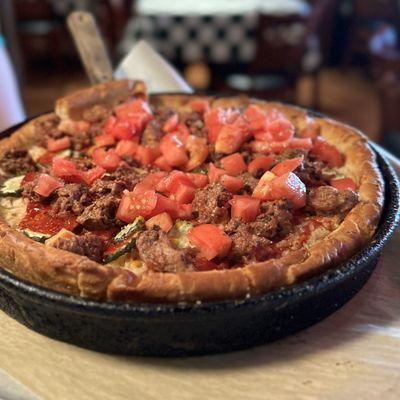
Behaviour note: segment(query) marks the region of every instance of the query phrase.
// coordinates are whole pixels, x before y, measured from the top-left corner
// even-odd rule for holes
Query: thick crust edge
[[[341,123],[328,119],[316,118],[322,127],[322,135],[341,150],[346,156],[345,170],[359,185],[360,201],[346,217],[337,229],[308,249],[293,252],[287,256],[230,270],[218,270],[202,272],[160,273],[148,273],[137,277],[130,271],[102,265],[75,254],[36,243],[11,227],[0,217],[0,257],[4,268],[20,278],[57,291],[92,299],[117,301],[170,303],[237,299],[265,293],[272,290],[313,276],[349,258],[369,242],[378,224],[383,204],[383,182],[373,152],[368,145],[366,137],[357,130]],[[75,117],[84,109],[97,103],[100,95],[94,87],[57,101],[57,114],[62,117]],[[33,144],[39,133],[37,126],[38,121],[54,117],[54,114],[47,114],[28,123],[8,138],[0,141],[0,154],[10,148]],[[280,104],[255,101],[262,107],[268,109],[276,107],[282,110],[287,116],[301,120],[306,118],[306,112],[299,108]],[[221,98],[213,101],[213,106],[230,106],[243,105],[243,99]],[[177,103],[188,96],[165,96],[160,95],[151,101],[170,102],[173,97]],[[101,87],[107,92],[120,89],[120,82],[113,82],[113,86]],[[123,81],[126,88],[133,85]]]

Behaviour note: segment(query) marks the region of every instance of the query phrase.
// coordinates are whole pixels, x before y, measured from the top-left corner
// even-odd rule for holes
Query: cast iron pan
[[[385,205],[380,225],[371,243],[347,262],[311,280],[257,297],[236,301],[211,302],[193,305],[129,304],[91,301],[55,292],[18,279],[0,268],[0,308],[13,318],[29,328],[47,336],[83,347],[103,352],[152,356],[180,356],[216,353],[242,349],[278,339],[298,331],[316,323],[337,310],[358,292],[373,272],[384,245],[394,231],[399,219],[399,185],[394,171],[381,155],[377,153],[379,165],[385,180]],[[9,135],[19,127],[15,126],[3,133],[2,137]]]

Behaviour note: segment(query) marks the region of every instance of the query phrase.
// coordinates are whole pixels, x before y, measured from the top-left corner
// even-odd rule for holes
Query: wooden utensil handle
[[[92,84],[103,82],[112,79],[113,75],[113,71],[110,59],[109,59],[106,48],[93,15],[91,13],[82,11],[76,11],[69,14],[67,21],[68,25],[87,73]]]

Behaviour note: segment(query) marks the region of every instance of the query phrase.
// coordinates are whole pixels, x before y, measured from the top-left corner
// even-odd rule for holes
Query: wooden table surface
[[[360,399],[365,400],[374,399],[395,400],[400,396],[400,232],[397,231],[385,250],[375,271],[365,287],[346,305],[328,318],[314,326],[297,334],[274,343],[243,351],[221,355],[174,359],[165,359],[115,356],[93,352],[47,338],[25,328],[4,314],[0,312],[0,366],[9,374],[27,387],[40,398],[69,400],[158,399],[230,399],[320,399],[335,400]]]

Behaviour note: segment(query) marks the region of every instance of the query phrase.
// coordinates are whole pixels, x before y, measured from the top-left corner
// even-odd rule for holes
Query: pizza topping
[[[79,236],[77,235],[72,235],[72,237],[65,238],[61,237],[59,239],[54,245],[54,247],[88,257],[90,259],[97,262],[102,262],[103,258],[103,253],[105,246],[105,242],[100,236],[88,233]]]
[[[0,166],[1,170],[5,173],[7,177],[14,177],[12,176],[20,175],[36,170],[35,164],[33,160],[26,149],[18,149],[14,148],[7,151],[3,154],[0,160]]]
[[[21,186],[24,179],[25,175],[20,175],[22,176],[18,176],[8,179],[1,185],[0,190],[0,196],[19,196],[22,192],[23,190]]]
[[[64,183],[60,180],[49,175],[45,174],[40,174],[37,180],[37,182],[33,190],[38,194],[44,197],[47,197],[57,189],[58,189],[64,186]]]
[[[220,183],[214,183],[203,189],[196,190],[195,197],[192,203],[193,213],[199,223],[220,223],[229,219],[229,200],[231,199],[231,195],[228,190],[223,187]]]
[[[318,214],[326,215],[346,212],[353,208],[358,201],[358,195],[354,192],[347,189],[340,191],[331,186],[319,186],[321,187],[310,189],[310,190],[307,196],[307,206],[314,212]]]
[[[115,196],[111,195],[106,195],[108,196],[101,197],[85,208],[83,212],[77,217],[77,222],[82,225],[87,229],[92,230],[101,230],[109,228],[115,225],[116,212],[118,207],[119,201]]]
[[[63,186],[56,191],[56,199],[51,204],[51,214],[60,216],[69,215],[72,213],[78,217],[91,202],[89,195],[88,190],[85,185],[76,183],[70,183]]]
[[[144,262],[148,268],[154,271],[165,272],[176,272],[194,269],[194,258],[195,252],[192,248],[180,249],[175,247],[172,242],[164,232],[156,227],[153,228],[142,233],[137,240],[137,247],[140,257]]]
[[[38,160],[40,173],[35,172],[36,166],[26,150],[9,150],[0,162],[3,175],[29,172],[15,191],[29,200],[27,213],[19,226],[40,235],[54,235],[64,228],[70,231],[59,247],[107,263],[129,253],[129,257],[139,257],[143,266],[153,271],[170,272],[189,270],[203,271],[239,266],[244,263],[261,261],[282,255],[288,248],[297,248],[307,242],[314,231],[305,227],[307,219],[318,219],[346,213],[357,203],[356,184],[336,169],[343,165],[344,158],[337,148],[319,136],[320,126],[311,118],[297,123],[276,109],[266,111],[262,105],[253,104],[240,108],[213,107],[213,102],[197,99],[186,103],[181,109],[151,104],[141,99],[132,99],[111,109],[99,104],[84,111],[81,121],[63,120],[58,126],[58,120],[43,128],[43,143],[47,143],[47,148]],[[9,189],[4,195],[13,195]]]

